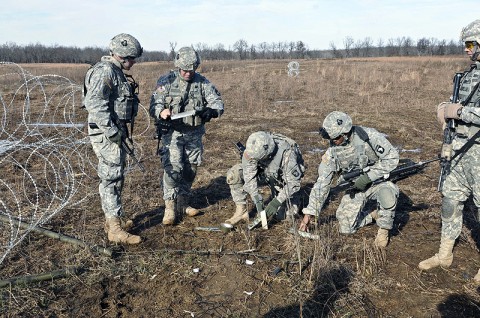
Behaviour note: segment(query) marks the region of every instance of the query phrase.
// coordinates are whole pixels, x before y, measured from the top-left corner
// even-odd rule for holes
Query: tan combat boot
[[[109,241],[118,243],[137,244],[141,242],[141,237],[136,235],[131,234],[123,230],[120,225],[120,219],[116,217],[110,217],[106,219],[105,225],[105,229]]]
[[[389,230],[385,229],[379,228],[374,242],[375,246],[379,247],[380,248],[384,248],[388,245],[389,239]]]
[[[175,201],[171,200],[166,200],[165,203],[165,207],[164,216],[162,222],[165,225],[173,225],[175,222]]]
[[[452,252],[455,240],[447,239],[442,238],[440,245],[439,252],[432,257],[423,261],[419,263],[418,267],[422,270],[428,270],[439,266],[447,268],[452,264],[453,258],[453,254]]]
[[[247,211],[246,204],[236,204],[236,208],[235,212],[232,217],[226,220],[225,223],[230,223],[228,224],[234,225],[243,220],[248,222],[249,218],[249,216]]]
[[[473,278],[476,283],[480,283],[480,268],[477,273],[474,277],[475,278]]]
[[[195,216],[199,214],[200,212],[201,211],[197,209],[190,206],[189,207],[188,201],[188,197],[179,195],[177,198],[177,209],[179,213],[179,214],[183,216],[185,214],[188,216]]]

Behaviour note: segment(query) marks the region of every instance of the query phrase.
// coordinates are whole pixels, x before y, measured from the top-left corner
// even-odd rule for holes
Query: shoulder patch
[[[376,147],[376,152],[381,153],[379,154],[383,154],[385,151],[385,150],[382,146],[378,145]]]

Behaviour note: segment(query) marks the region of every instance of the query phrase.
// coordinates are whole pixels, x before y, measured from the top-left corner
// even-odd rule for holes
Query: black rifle
[[[240,142],[236,142],[235,145],[238,150],[240,154],[240,160],[243,156],[243,154],[245,150],[245,146]]]
[[[394,169],[387,175],[382,178],[376,180],[372,182],[372,186],[388,180],[394,182],[407,178],[412,175],[422,172],[426,165],[432,162],[441,160],[441,158],[435,158],[416,163],[412,161],[409,161]],[[362,169],[356,169],[341,175],[342,182],[341,182],[333,188],[332,187],[331,192],[337,192],[345,190],[352,190],[354,187],[354,182],[361,174],[366,172]]]
[[[455,119],[449,119],[446,124],[443,134],[443,143],[442,147],[446,150],[446,156],[441,158],[440,164],[441,168],[437,190],[441,193],[443,186],[443,184],[447,175],[450,173],[451,159],[451,149],[453,140],[455,136]],[[456,73],[453,80],[453,91],[451,101],[453,103],[457,103],[459,100],[459,92],[461,80],[465,73]]]

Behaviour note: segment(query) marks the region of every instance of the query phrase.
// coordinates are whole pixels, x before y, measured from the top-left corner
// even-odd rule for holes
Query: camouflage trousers
[[[454,159],[451,163],[451,169],[449,174],[446,178],[442,190],[442,195],[444,196],[442,208],[442,237],[454,240],[459,237],[462,228],[463,220],[463,204],[472,194],[474,203],[478,210],[480,206],[480,145],[475,144],[466,152],[462,155]],[[448,207],[444,204],[448,202]]]
[[[398,187],[391,182],[387,181],[373,186],[368,189],[364,192],[354,192],[344,195],[336,212],[336,217],[339,222],[339,232],[345,234],[351,234],[356,232],[359,228],[364,226],[373,222],[372,216],[368,214],[373,211],[362,211],[368,200],[377,200],[378,216],[376,222],[379,227],[385,229],[392,229],[395,214],[395,210],[399,193]]]
[[[227,174],[226,181],[230,188],[230,192],[232,196],[233,201],[237,204],[246,204],[248,194],[244,187],[243,169],[241,164],[237,164],[228,170]],[[290,193],[292,197],[289,197],[278,211],[277,216],[282,219],[286,218],[286,216],[298,214],[299,210],[299,206],[300,202],[299,193],[292,190]],[[266,176],[262,175],[257,177],[257,181],[259,186],[270,186]],[[274,189],[277,193],[282,189],[275,185]]]
[[[176,130],[172,131],[167,134],[162,136],[162,147],[160,150],[161,161],[164,169],[163,182],[163,196],[164,200],[174,200],[179,195],[189,196],[192,184],[196,176],[197,168],[202,163],[203,147],[202,138],[205,132],[204,126],[199,126],[181,132]]]
[[[98,159],[98,164],[97,173],[100,179],[99,190],[101,201],[102,209],[106,217],[118,217],[123,216],[123,212],[121,200],[121,195],[123,187],[125,162],[126,154],[124,150],[116,144],[108,140],[103,134],[89,136],[94,151]]]

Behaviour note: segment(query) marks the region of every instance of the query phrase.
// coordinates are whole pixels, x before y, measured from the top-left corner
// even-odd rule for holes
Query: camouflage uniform
[[[212,109],[217,112],[217,117],[224,113],[224,105],[220,94],[212,83],[199,73],[195,73],[193,79],[188,82],[183,79],[178,70],[174,70],[158,79],[156,89],[151,98],[150,109],[150,115],[158,120],[163,109],[170,109],[173,114],[189,111],[196,110],[197,115],[170,121],[169,120],[170,130],[161,136],[162,144],[160,151],[161,160],[164,168],[163,182],[164,200],[175,200],[178,196],[189,195],[191,187],[196,175],[197,167],[201,164],[203,151],[202,138],[205,132],[205,121],[201,114],[208,109]]]
[[[480,129],[480,91],[479,87],[480,77],[480,64],[479,60],[480,52],[480,20],[475,20],[461,31],[461,41],[465,43],[465,51],[474,63],[469,70],[464,72],[460,85],[458,100],[452,100],[448,103],[441,103],[437,109],[438,120],[445,125],[446,121],[452,120],[455,124],[453,140],[451,144],[445,143],[442,149],[442,156],[449,160],[451,154],[457,156],[450,161],[450,173],[446,176],[442,189],[442,208],[441,212],[442,226],[439,252],[432,257],[419,263],[419,269],[426,270],[439,266],[448,267],[453,263],[453,249],[455,241],[460,235],[462,227],[464,202],[473,194],[473,200],[478,210],[480,206],[480,146],[477,139],[467,150],[460,150]],[[474,280],[480,281],[480,270]]]
[[[84,105],[88,112],[88,132],[93,149],[98,159],[98,167],[97,172],[100,179],[99,190],[102,207],[106,219],[105,228],[109,241],[136,244],[141,241],[140,237],[126,232],[120,227],[120,219],[124,214],[121,201],[121,196],[123,185],[126,153],[121,145],[127,136],[128,132],[126,125],[134,120],[138,110],[138,98],[131,83],[123,73],[123,69],[129,70],[134,63],[136,58],[142,55],[143,49],[137,39],[130,35],[122,33],[111,39],[110,46],[111,56],[103,56],[100,61],[87,71],[84,81]]]
[[[121,194],[123,186],[126,152],[116,143],[109,139],[118,134],[120,129],[125,129],[125,127],[120,127],[134,118],[138,108],[138,102],[131,87],[122,70],[120,62],[109,56],[105,56],[86,73],[85,81],[86,93],[84,103],[88,113],[88,131],[93,149],[99,160],[98,167],[98,175],[101,180],[99,188],[104,215],[117,217],[123,215],[121,200]]]
[[[330,190],[333,177],[335,173],[343,173],[358,169],[364,169],[371,181],[381,179],[395,169],[399,161],[399,153],[382,134],[372,128],[353,126],[349,140],[345,145],[336,146],[332,144],[326,151],[318,168],[318,178],[310,193],[308,206],[303,210],[303,214],[318,216],[327,199]],[[372,215],[361,212],[368,199],[377,200],[378,212],[377,224],[380,228],[390,230],[393,225],[397,200],[399,192],[398,187],[390,181],[385,181],[372,186],[364,191],[357,191],[344,195],[336,212],[336,216],[339,222],[339,231],[346,234],[355,233],[358,228],[372,222]]]
[[[480,205],[480,144],[474,143],[467,151],[453,159],[451,163],[451,170],[445,180],[442,190],[443,199],[442,214],[442,236],[454,240],[459,237],[463,222],[463,204],[472,193],[477,209]],[[480,90],[477,89],[473,94],[469,103],[462,108],[461,113],[457,122],[456,133],[452,145],[453,151],[459,150],[480,128]],[[463,102],[470,94],[480,80],[480,62],[476,61],[470,70],[466,71],[461,83],[459,94],[460,102]]]
[[[305,171],[304,162],[300,151],[296,142],[289,138],[280,134],[261,132],[271,137],[272,143],[271,149],[266,157],[258,160],[258,156],[252,155],[249,151],[251,147],[248,140],[245,152],[242,157],[242,163],[234,166],[227,172],[227,179],[233,200],[238,205],[246,205],[247,194],[249,194],[256,205],[259,200],[263,201],[259,192],[259,186],[270,185],[277,193],[275,197],[279,203],[283,203],[290,199],[291,208],[289,213],[293,214],[297,212],[298,208],[298,198],[294,197],[300,189],[300,183]],[[249,139],[255,134],[254,132]]]

